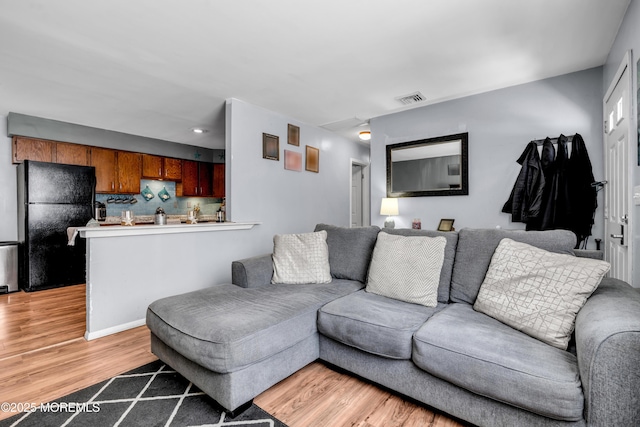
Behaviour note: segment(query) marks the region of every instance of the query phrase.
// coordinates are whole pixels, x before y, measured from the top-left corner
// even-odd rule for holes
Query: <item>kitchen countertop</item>
[[[183,216],[174,216],[178,218],[171,218],[172,216],[168,216],[168,220],[166,225],[159,225],[153,224],[153,216],[149,216],[150,222],[141,222],[147,217],[135,216],[136,225],[132,226],[120,226],[120,217],[109,217],[97,227],[81,227],[77,229],[81,237],[86,238],[97,238],[116,237],[182,233],[203,232],[238,230],[247,230],[262,223],[258,222],[217,222],[213,221],[209,222],[203,217],[198,224],[188,224],[177,221]],[[112,219],[109,218],[117,218],[117,223]],[[184,221],[186,221],[186,215],[184,215]]]
[[[136,225],[149,224],[154,224],[155,215],[137,215],[133,218]],[[186,223],[187,219],[187,215],[186,214],[182,215],[166,215],[167,219],[167,224],[171,224]],[[107,216],[105,220],[100,222],[101,225],[120,225],[121,221],[121,216]],[[216,222],[216,215],[197,215],[198,223]]]

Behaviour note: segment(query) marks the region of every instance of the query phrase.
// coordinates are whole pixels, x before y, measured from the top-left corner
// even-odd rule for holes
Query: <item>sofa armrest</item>
[[[257,287],[270,283],[273,275],[273,264],[271,254],[264,255],[238,260],[232,262],[232,283],[238,286],[249,288]]]
[[[577,315],[575,333],[578,362],[585,399],[585,418],[589,425],[597,426],[614,425],[638,425],[640,418],[640,407],[637,395],[640,388],[640,292],[620,280],[605,278]]]

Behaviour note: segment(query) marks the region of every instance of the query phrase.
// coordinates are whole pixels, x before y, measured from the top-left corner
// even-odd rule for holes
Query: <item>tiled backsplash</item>
[[[145,189],[147,185],[154,196],[151,200],[147,200],[140,194],[133,195],[101,194],[96,194],[96,201],[101,202],[106,204],[107,212],[107,216],[120,216],[122,211],[127,210],[132,210],[135,216],[146,215],[153,215],[158,207],[162,207],[167,215],[186,215],[188,210],[192,210],[198,203],[200,207],[200,211],[202,215],[214,215],[220,206],[222,200],[214,198],[194,197],[176,197],[176,183],[171,181],[141,180],[141,190]],[[128,200],[134,197],[138,202],[133,204],[127,203],[110,203],[106,200],[121,199]],[[171,197],[164,201],[157,195],[164,187]]]

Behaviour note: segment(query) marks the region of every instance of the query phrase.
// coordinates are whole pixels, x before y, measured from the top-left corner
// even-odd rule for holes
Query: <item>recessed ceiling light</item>
[[[208,131],[208,130],[201,128],[194,128],[193,127],[192,132],[199,134],[207,133]]]
[[[371,135],[370,131],[363,131],[359,132],[359,138],[364,141],[367,141],[371,139]]]

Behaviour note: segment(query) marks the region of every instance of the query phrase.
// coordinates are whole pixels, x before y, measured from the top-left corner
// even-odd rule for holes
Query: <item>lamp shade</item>
[[[395,216],[399,214],[398,203],[397,198],[383,198],[381,204],[380,215]]]

